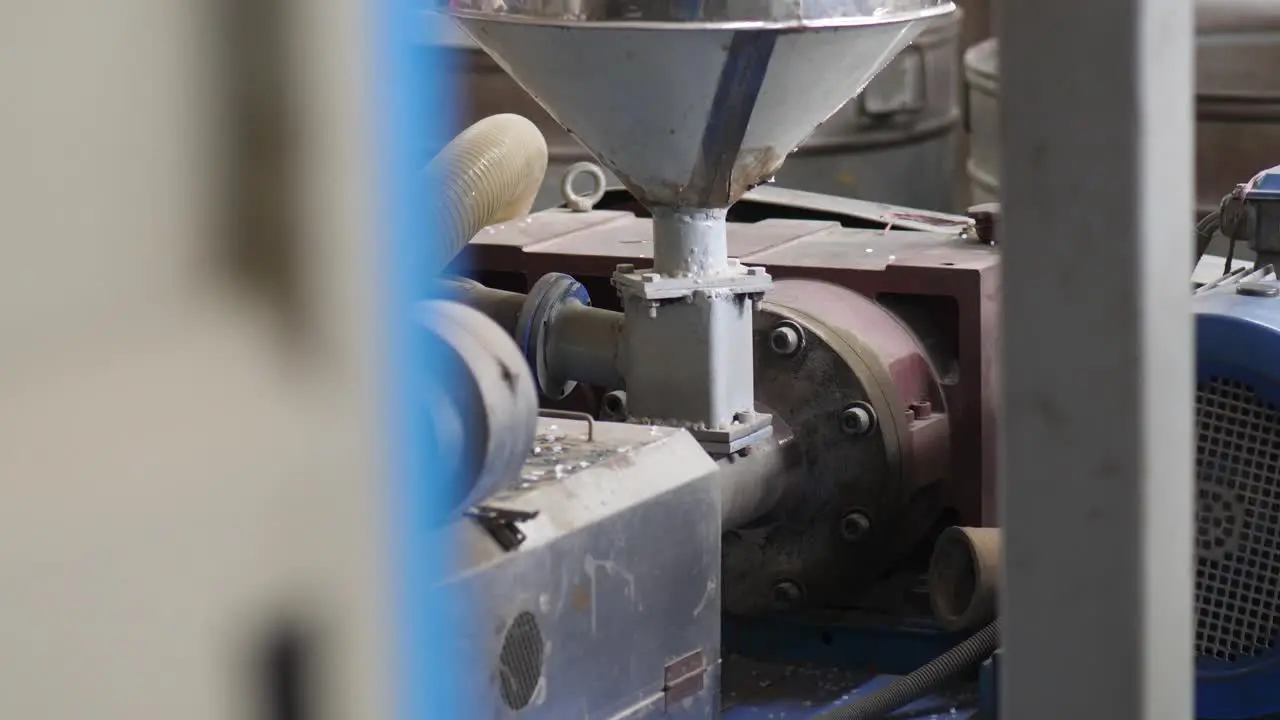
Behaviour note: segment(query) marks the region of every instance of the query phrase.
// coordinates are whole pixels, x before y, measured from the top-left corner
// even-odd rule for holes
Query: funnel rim
[[[825,19],[826,27],[780,21],[663,22],[655,18],[609,22],[568,22],[503,13],[497,3],[508,2],[521,11],[546,9],[567,0],[453,0],[454,21],[559,123],[571,133],[647,207],[728,208],[747,190],[771,178],[788,154],[867,83],[936,18],[956,12],[950,0],[766,0],[814,10],[822,7],[861,11],[863,15]],[[754,0],[727,0],[741,16]],[[462,6],[467,2],[487,3],[485,13]],[[897,11],[872,17],[868,8],[892,8]],[[620,8],[616,0],[599,0]],[[581,5],[597,0],[574,0]]]
[[[922,3],[935,3],[919,9],[880,15],[863,14],[844,16],[780,19],[732,20],[666,20],[580,19],[561,16],[534,14],[530,12],[508,12],[452,6],[440,9],[440,13],[459,20],[580,29],[660,31],[804,31],[856,27],[883,26],[927,20],[951,14],[958,8],[952,0],[921,0]],[[485,4],[492,0],[470,0],[476,4]]]

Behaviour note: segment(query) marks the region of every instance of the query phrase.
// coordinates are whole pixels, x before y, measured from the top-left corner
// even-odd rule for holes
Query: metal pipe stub
[[[931,560],[928,577],[931,604],[936,620],[947,630],[970,630],[986,624],[995,617],[1001,570],[1001,531],[997,528],[949,527],[938,538]]]
[[[620,358],[624,322],[622,313],[589,306],[570,299],[561,303],[544,333],[543,350],[548,382],[557,388],[561,378],[607,389],[621,388],[624,383],[620,370]]]
[[[548,398],[561,399],[579,382],[611,389],[622,387],[623,381],[620,371],[620,350],[622,339],[623,315],[617,312],[593,307],[584,287],[568,275],[553,273],[541,278],[528,295],[489,288],[470,279],[450,278],[442,286],[443,294],[482,312],[503,327],[515,340],[528,365],[534,372],[538,389]]]
[[[752,447],[746,452],[732,454],[719,459],[716,481],[720,488],[722,529],[729,530],[741,527],[764,516],[777,505],[803,462],[803,453],[792,431],[778,415],[771,415],[773,432],[770,437]]]
[[[439,290],[440,297],[460,302],[483,313],[500,325],[512,338],[516,337],[521,312],[526,300],[526,295],[487,287],[473,279],[460,277],[441,278]]]

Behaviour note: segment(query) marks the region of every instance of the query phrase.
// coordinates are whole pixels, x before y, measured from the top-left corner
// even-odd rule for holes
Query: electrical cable
[[[1221,211],[1213,211],[1198,222],[1196,228],[1196,261],[1198,262],[1205,254],[1214,236],[1221,227]]]

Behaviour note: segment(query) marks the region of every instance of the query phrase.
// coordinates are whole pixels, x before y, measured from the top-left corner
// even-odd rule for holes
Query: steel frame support
[[[1003,102],[1004,310],[1003,522],[1007,535],[1001,716],[1012,719],[1173,720],[1192,717],[1193,355],[1189,307],[1188,220],[1193,205],[1193,0],[1072,0],[1061,2],[1006,2],[1000,9]]]

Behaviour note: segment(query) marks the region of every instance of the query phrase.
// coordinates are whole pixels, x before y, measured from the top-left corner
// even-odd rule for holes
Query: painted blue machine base
[[[981,665],[979,677],[979,698],[978,717],[984,720],[997,720],[998,714],[1000,669],[1003,656],[1003,649],[999,649]]]
[[[1280,284],[1269,267],[1261,270],[1240,272],[1201,288],[1193,298],[1197,345],[1197,384],[1202,390],[1218,382],[1230,382],[1243,396],[1252,396],[1256,406],[1248,420],[1230,419],[1239,442],[1220,447],[1212,444],[1199,451],[1197,482],[1204,489],[1207,477],[1234,493],[1257,462],[1259,470],[1266,469],[1256,482],[1275,483],[1274,460],[1267,460],[1268,445],[1261,452],[1245,444],[1249,436],[1267,443],[1272,430],[1258,423],[1271,423],[1280,397]],[[1227,660],[1205,655],[1197,658],[1196,715],[1207,720],[1238,720],[1280,716],[1280,648],[1274,640],[1268,647]],[[1212,591],[1206,596],[1231,600],[1240,587],[1255,582],[1270,583],[1271,577],[1249,578],[1236,573],[1254,563],[1270,562],[1274,549],[1274,536],[1270,525],[1259,525],[1250,543],[1232,552],[1239,554],[1232,567],[1218,568],[1212,558],[1198,557],[1205,587]],[[1280,169],[1274,168],[1257,175],[1247,192],[1271,205],[1280,195]],[[1255,511],[1264,519],[1272,511],[1271,486],[1260,499],[1252,494],[1239,496],[1238,505],[1248,508],[1243,527],[1247,527]],[[1203,426],[1220,416],[1222,399],[1211,396],[1197,403],[1198,422]],[[1212,607],[1198,609],[1198,632],[1220,613]],[[1271,610],[1254,610],[1269,619]],[[1199,501],[1205,502],[1206,490],[1201,489]]]
[[[878,690],[897,678],[893,675],[869,675],[864,672],[822,667],[808,667],[775,663],[767,663],[735,657],[725,659],[722,675],[722,720],[807,720],[858,697]],[[888,717],[900,720],[969,720],[976,717],[977,694],[973,685],[961,685],[955,691],[928,697],[915,702]]]
[[[964,637],[942,631],[930,623],[921,620],[847,614],[826,616],[777,617],[754,621],[724,621],[725,658],[722,670],[722,720],[807,720],[835,707],[884,687],[901,675],[913,671],[954,646]],[[935,694],[911,704],[888,717],[898,719],[979,720],[979,705],[993,704],[994,698],[982,701],[980,687],[994,688],[994,682],[980,683],[976,673]]]

